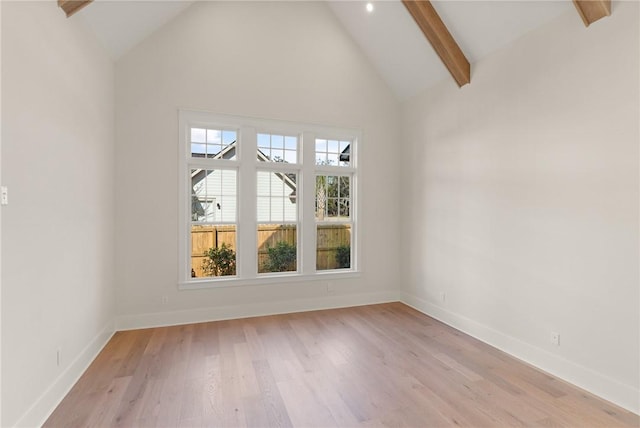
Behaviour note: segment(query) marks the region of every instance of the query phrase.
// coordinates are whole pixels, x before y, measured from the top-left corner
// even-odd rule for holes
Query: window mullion
[[[256,163],[257,141],[255,128],[249,127],[242,127],[240,131],[241,144],[239,150],[239,195],[238,238],[239,236],[237,253],[238,261],[238,275],[243,278],[255,278],[257,273],[257,256],[255,251],[257,238],[256,203]]]
[[[359,231],[360,219],[359,201],[356,199],[360,197],[361,192],[359,176],[357,173],[353,173],[351,177],[350,208],[351,229],[352,233],[351,244],[351,269],[356,270],[361,270],[359,263],[360,258],[358,254],[361,250],[361,239]],[[358,148],[357,142],[354,146],[354,152],[352,152],[352,159],[355,159],[355,152]]]
[[[314,274],[316,269],[316,239],[315,204],[315,135],[309,131],[302,134],[302,162],[303,166],[301,176],[302,187],[300,211],[301,225],[301,237],[302,249],[301,254],[303,274]]]
[[[191,255],[191,228],[190,219],[191,215],[190,208],[191,194],[187,175],[190,170],[188,165],[187,144],[189,130],[188,123],[182,112],[179,113],[179,126],[180,132],[179,139],[180,147],[178,172],[179,170],[179,200],[180,204],[179,211],[179,218],[181,233],[178,244],[180,265],[179,266],[179,281],[187,281],[190,277]]]

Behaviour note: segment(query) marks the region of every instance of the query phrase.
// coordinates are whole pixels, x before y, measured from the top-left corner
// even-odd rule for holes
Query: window
[[[357,174],[355,153],[359,139],[359,132],[310,125],[180,111],[180,283],[182,288],[190,288],[294,280],[332,275],[350,275],[357,271],[356,206]]]
[[[190,253],[192,259],[190,277],[235,276],[236,272],[237,188],[237,168],[227,167],[227,163],[236,159],[237,139],[237,130],[195,127],[189,127],[189,167],[187,171],[190,191],[191,214],[190,227]]]

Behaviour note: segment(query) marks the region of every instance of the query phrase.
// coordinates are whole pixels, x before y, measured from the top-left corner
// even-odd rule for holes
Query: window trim
[[[178,109],[179,140],[178,149],[178,203],[178,289],[185,290],[327,280],[359,277],[361,273],[360,255],[361,249],[359,225],[360,221],[360,186],[362,170],[358,161],[362,138],[359,130],[285,121],[227,115],[184,109]],[[188,207],[191,193],[186,171],[194,165],[209,168],[235,169],[237,173],[236,252],[236,275],[227,277],[191,278],[191,214]],[[259,274],[257,266],[257,220],[256,183],[258,170],[274,170],[295,169],[299,175],[298,238],[298,272]],[[315,176],[320,173],[331,174],[349,174],[352,178],[351,208],[351,267],[346,269],[316,270],[316,256],[317,224],[314,207],[305,209],[306,201],[315,197]],[[192,158],[190,151],[190,130],[193,126],[213,129],[236,129],[238,137],[235,160],[209,159]],[[258,163],[255,155],[257,148],[257,134],[266,132],[298,136],[298,164]],[[315,165],[315,138],[346,140],[351,141],[350,166]]]

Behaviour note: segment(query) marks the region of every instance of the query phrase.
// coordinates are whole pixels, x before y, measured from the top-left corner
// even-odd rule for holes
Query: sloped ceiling
[[[455,83],[400,0],[373,1],[374,8],[371,14],[365,10],[366,1],[343,0],[327,2],[337,18],[374,65],[396,95],[402,101],[445,79],[450,79],[453,86]],[[570,0],[545,1],[503,0],[472,0],[466,1],[446,0],[433,2],[435,8],[466,56],[472,64],[472,85],[473,81],[473,63],[565,12],[574,10]],[[94,33],[116,60],[140,42],[192,4],[193,0],[171,1],[156,0],[136,1],[97,0],[70,19],[80,19]]]
[[[93,32],[112,56],[116,60],[191,5],[194,1],[188,0],[177,1],[149,0],[145,1],[111,0],[96,0],[80,11],[72,19],[80,19]]]
[[[455,85],[448,72],[406,9],[399,0],[374,2],[374,11],[367,14],[364,2],[348,1],[330,2],[330,6],[338,18],[378,69],[399,99],[405,99],[444,79],[449,79]],[[571,1],[432,1],[434,7],[472,65],[472,83],[473,79],[473,63],[506,45],[535,28],[572,9]]]

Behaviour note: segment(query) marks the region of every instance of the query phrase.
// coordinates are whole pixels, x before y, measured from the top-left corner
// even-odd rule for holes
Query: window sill
[[[344,270],[346,271],[337,271],[316,273],[311,275],[299,274],[287,274],[283,275],[277,274],[273,274],[252,278],[234,278],[200,279],[178,283],[178,290],[193,290],[223,288],[245,286],[259,286],[264,285],[316,281],[357,278],[361,276],[361,272]]]

